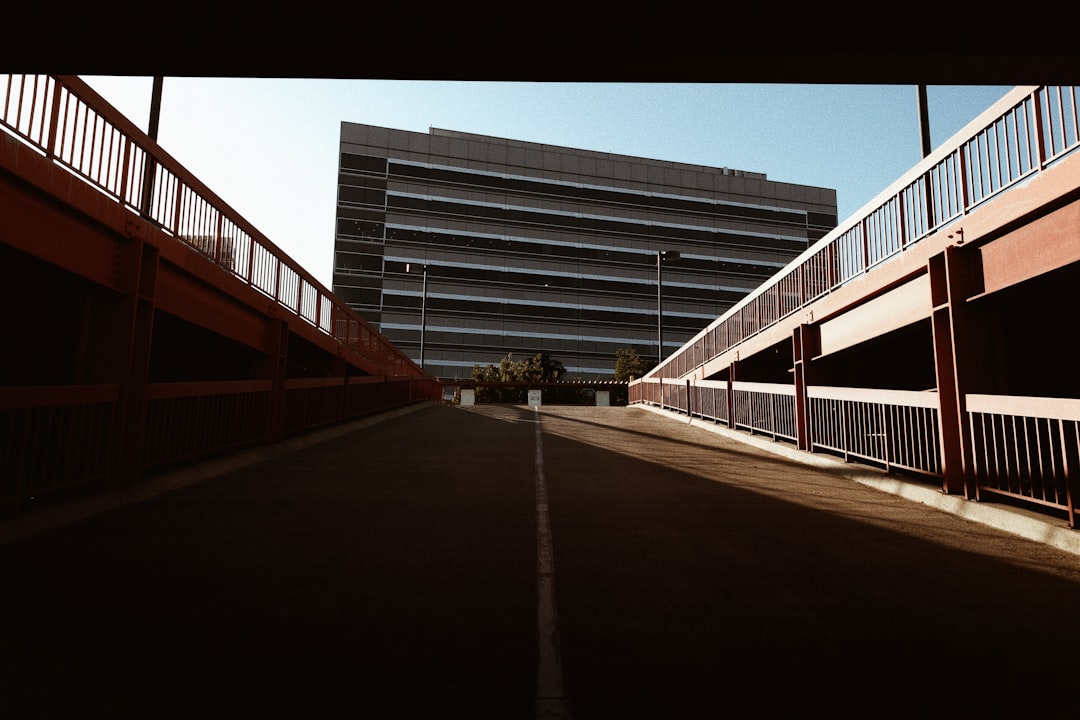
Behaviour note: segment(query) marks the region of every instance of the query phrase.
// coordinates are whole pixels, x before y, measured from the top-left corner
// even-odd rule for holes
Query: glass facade
[[[662,318],[664,356],[676,349],[837,224],[835,190],[768,181],[763,174],[653,160],[434,129],[426,134],[343,122],[341,132],[333,290],[397,346],[419,363],[422,314],[425,370],[445,379],[470,377],[474,365],[496,364],[509,353],[519,360],[543,351],[564,364],[570,377],[603,378],[613,374],[617,348],[633,348],[647,361],[657,360],[659,325]],[[664,262],[658,279],[658,252],[677,251],[678,260]],[[427,266],[426,294],[422,277],[408,267]]]

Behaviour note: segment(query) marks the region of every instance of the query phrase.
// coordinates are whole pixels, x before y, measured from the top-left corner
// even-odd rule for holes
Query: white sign
[[[541,406],[541,398],[542,394],[540,389],[530,389],[528,392],[528,404],[531,406]]]
[[[471,406],[475,405],[475,390],[470,388],[463,388],[461,391],[461,395],[460,404],[463,406]]]

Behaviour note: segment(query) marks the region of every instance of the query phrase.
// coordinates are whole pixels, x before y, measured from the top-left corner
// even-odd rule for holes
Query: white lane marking
[[[538,668],[535,706],[537,719],[558,718],[566,719],[570,717],[563,687],[558,620],[555,596],[554,564],[546,483],[544,471],[542,436],[539,407],[534,405],[535,423],[535,445],[537,536],[538,615]]]

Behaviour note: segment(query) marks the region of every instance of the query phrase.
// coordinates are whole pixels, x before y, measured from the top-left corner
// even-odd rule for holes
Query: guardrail
[[[923,392],[816,386],[808,388],[809,424],[808,450],[824,452],[842,457],[845,461],[862,460],[889,470],[902,469],[933,477],[941,474],[940,436],[937,393]],[[786,384],[698,380],[691,382],[645,378],[631,384],[631,403],[646,403],[741,430],[794,444],[798,443],[798,424],[795,386]]]
[[[154,472],[174,465],[272,442],[278,437],[294,435],[403,406],[432,396],[431,379],[413,377],[360,376],[345,378],[286,379],[283,387],[276,390],[270,380],[148,383],[141,470]],[[104,489],[111,484],[111,449],[118,436],[120,385],[0,387],[0,515],[19,512],[28,505],[52,501],[67,494]]]
[[[988,495],[1010,498],[1064,512],[1071,527],[1076,527],[1080,490],[1080,400],[1072,399],[966,394],[970,433],[970,457],[966,459],[976,500]],[[930,477],[942,477],[943,467],[939,401],[937,392],[810,386],[806,390],[808,437],[804,450],[835,455],[847,462],[864,462],[890,471],[903,470]],[[699,380],[686,381],[645,378],[630,383],[630,403],[651,405],[797,445],[796,387],[782,384]]]
[[[366,321],[281,250],[77,76],[0,74],[0,128],[139,216],[203,254],[295,316],[353,350],[391,376],[424,375],[411,359],[370,327]]]
[[[854,458],[883,466],[887,470],[899,468],[936,476],[942,471],[938,396],[930,392],[829,387],[807,387],[810,425],[810,450],[836,453],[848,461]]]
[[[1034,504],[1066,509],[1071,527],[1075,527],[1080,486],[1080,400],[1068,399],[969,394],[965,399],[970,420],[972,472],[978,492],[1010,497]]]
[[[681,378],[706,363],[900,253],[995,196],[1031,177],[1080,145],[1080,90],[1072,86],[1025,86],[1013,90],[846,221],[816,243],[648,373],[646,377]]]
[[[17,511],[21,504],[34,498],[104,481],[110,471],[111,448],[120,394],[119,384],[51,387],[17,387],[0,389],[0,493],[0,508],[7,507]]]

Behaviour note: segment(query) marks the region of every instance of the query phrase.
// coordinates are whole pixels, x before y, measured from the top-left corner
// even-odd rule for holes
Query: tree
[[[641,378],[648,369],[645,362],[638,354],[634,348],[620,348],[616,350],[616,360],[614,376],[614,380],[618,382],[628,382],[633,378]]]
[[[526,383],[557,382],[564,376],[566,371],[562,362],[554,359],[546,352],[539,352],[531,358],[515,361],[511,352],[500,360],[499,367],[490,364],[486,367],[474,365],[472,373],[472,379],[483,382]],[[489,402],[523,402],[527,395],[527,388],[489,388],[477,388],[477,400]]]

